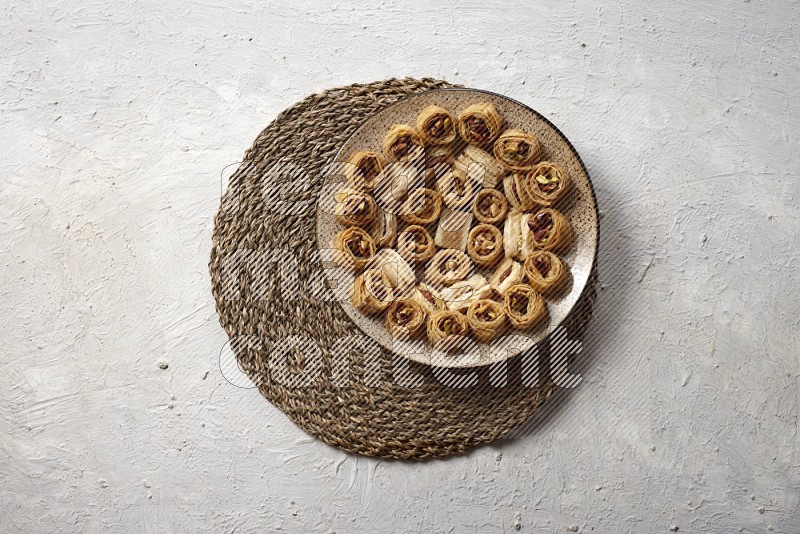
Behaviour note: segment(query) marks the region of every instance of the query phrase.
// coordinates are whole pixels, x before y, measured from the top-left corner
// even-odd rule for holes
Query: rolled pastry
[[[522,282],[524,273],[522,265],[510,258],[505,258],[496,269],[490,281],[490,286],[493,291],[500,296],[504,296],[508,289],[512,286]]]
[[[395,250],[386,248],[379,250],[367,264],[366,269],[378,269],[384,277],[387,285],[393,289],[393,295],[395,299],[408,298],[413,294],[414,286],[416,279],[414,271],[411,267]]]
[[[511,324],[515,327],[522,330],[526,330],[530,328],[535,324],[548,316],[547,308],[543,297],[533,289],[530,285],[524,283],[520,283],[510,287],[505,294],[504,299],[504,310]]]
[[[433,185],[440,178],[451,171],[454,163],[453,151],[451,145],[435,145],[426,148],[425,161],[426,183]]]
[[[481,299],[472,302],[467,311],[467,318],[470,329],[478,341],[486,343],[490,342],[497,338],[503,332],[506,320],[506,316],[502,304],[490,299]]]
[[[476,264],[485,267],[489,267],[495,264],[504,255],[503,236],[500,231],[496,226],[482,223],[477,225],[471,230],[469,235],[467,249],[470,256]]]
[[[467,174],[454,167],[451,171],[437,180],[436,185],[438,191],[442,197],[443,203],[448,207],[454,210],[462,209],[466,206],[469,207],[471,202],[479,188],[477,183],[468,178]]]
[[[442,205],[442,198],[439,193],[430,189],[420,188],[413,191],[409,194],[400,211],[400,218],[404,221],[411,224],[425,225],[430,224],[438,220],[441,213]]]
[[[414,189],[423,185],[418,178],[419,174],[414,166],[403,162],[394,162],[386,165],[383,171],[379,177],[372,193],[375,197],[381,209],[397,214],[404,199],[407,197],[409,190]]]
[[[427,314],[424,308],[412,299],[402,299],[394,302],[390,306],[386,315],[386,325],[392,336],[396,338],[407,338],[416,335],[426,323],[425,319]]]
[[[550,251],[538,250],[529,255],[524,262],[524,271],[527,279],[532,288],[540,293],[547,294],[557,290],[566,278],[567,269],[561,259],[556,255]]]
[[[486,279],[481,275],[476,273],[465,280],[457,282],[441,291],[441,299],[446,302],[448,309],[465,313],[470,304],[474,301],[491,297],[492,290]]]
[[[345,167],[345,175],[347,176],[349,185],[355,189],[366,192],[371,192],[377,183],[379,177],[383,171],[384,165],[384,160],[382,156],[376,152],[366,151],[357,151],[351,155]]]
[[[446,310],[437,312],[429,316],[427,323],[427,334],[430,343],[446,350],[455,347],[459,338],[467,336],[469,332],[469,327],[465,315],[454,311]]]
[[[462,154],[457,157],[454,166],[475,182],[485,187],[494,187],[499,183],[506,171],[495,159],[490,153],[476,146],[468,145]]]
[[[490,188],[484,188],[476,196],[473,202],[473,207],[472,211],[475,217],[479,222],[489,224],[495,224],[501,222],[506,216],[508,209],[508,202],[505,196],[500,191]]]
[[[424,227],[417,225],[410,225],[403,230],[399,235],[397,241],[397,251],[402,258],[411,263],[421,263],[426,262],[431,259],[436,252],[436,247],[430,234]]]
[[[456,135],[456,122],[454,117],[448,110],[436,105],[429,105],[420,112],[416,122],[417,129],[424,143],[431,145],[448,144],[454,140]]]
[[[373,314],[382,312],[387,308],[394,298],[394,292],[386,276],[382,273],[380,269],[368,269],[355,278],[351,300],[353,306],[360,311],[367,314]]]
[[[376,247],[393,247],[397,236],[397,220],[393,213],[384,210],[380,210],[374,222],[370,225],[368,230],[375,243]]]
[[[486,102],[481,102],[469,106],[460,113],[458,117],[458,127],[461,138],[469,144],[481,146],[486,145],[493,141],[499,134],[503,125],[503,118],[497,111],[493,104]]]
[[[346,187],[339,190],[334,197],[335,202],[334,213],[338,222],[348,226],[365,226],[371,223],[376,219],[379,210],[373,198],[369,195],[351,188]]]
[[[435,243],[437,247],[462,250],[466,250],[470,228],[472,222],[473,216],[471,212],[459,211],[454,211],[449,208],[444,208],[435,234]]]
[[[526,214],[524,218],[524,226],[530,231],[525,234],[530,243],[522,248],[522,252],[528,254],[534,249],[540,249],[552,251],[562,251],[567,249],[572,241],[572,231],[569,222],[563,214],[551,208],[545,208],[534,214]]]
[[[518,258],[521,256],[524,220],[523,219],[524,214],[516,210],[511,210],[507,215],[504,226],[503,239],[504,252],[507,257],[514,258]]]
[[[530,170],[542,155],[542,147],[537,137],[517,129],[510,129],[503,132],[496,141],[493,148],[494,156],[501,165],[507,169],[513,171]]]
[[[453,249],[444,249],[437,252],[427,265],[425,272],[426,280],[438,286],[449,286],[468,277],[472,271],[472,262],[468,256],[462,251]]]
[[[566,194],[569,190],[571,186],[571,179],[569,175],[562,167],[555,163],[549,162],[541,162],[533,168],[533,170],[526,175],[524,182],[526,191],[534,203],[539,205],[548,207],[552,205]]]
[[[423,142],[418,132],[411,126],[404,124],[395,124],[390,129],[383,141],[383,150],[388,156],[390,160],[395,162],[404,161],[415,160],[423,155]]]
[[[352,267],[358,270],[362,269],[368,261],[376,252],[376,247],[373,239],[364,229],[354,226],[342,230],[336,235],[333,246],[341,252],[337,256],[341,259],[340,264],[344,266]]]
[[[448,309],[446,303],[435,289],[423,283],[417,285],[411,298],[423,307],[429,315],[436,311]]]
[[[518,173],[509,173],[503,180],[503,188],[506,196],[511,206],[521,211],[528,211],[534,207],[534,203],[527,190],[525,184],[525,175]]]

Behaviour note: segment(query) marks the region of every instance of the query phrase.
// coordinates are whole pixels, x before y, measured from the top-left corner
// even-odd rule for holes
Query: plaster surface
[[[798,310],[800,306],[798,177],[800,8],[797,2],[728,1],[622,2],[605,6],[587,0],[432,3],[385,0],[322,3],[275,1],[116,2],[34,1],[0,6],[4,39],[0,56],[0,320],[0,532],[596,532],[800,532],[800,482]],[[602,210],[599,301],[584,352],[583,382],[549,415],[511,439],[449,460],[420,463],[389,462],[346,455],[307,436],[252,389],[234,387],[223,377],[218,356],[227,339],[216,319],[207,270],[212,220],[220,198],[222,168],[237,161],[261,129],[283,109],[312,92],[339,85],[405,75],[434,77],[506,94],[545,114],[571,139],[590,170]]]

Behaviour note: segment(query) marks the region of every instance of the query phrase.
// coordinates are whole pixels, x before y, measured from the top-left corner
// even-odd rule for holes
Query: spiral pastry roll
[[[469,106],[460,113],[458,117],[458,127],[459,133],[462,139],[469,144],[480,146],[488,145],[491,142],[499,135],[503,125],[503,118],[498,112],[493,104],[486,102],[473,104]]]
[[[333,246],[341,252],[337,255],[340,259],[339,263],[344,266],[352,267],[358,270],[363,268],[376,252],[376,247],[373,238],[362,228],[353,226],[340,231],[336,236]]]
[[[436,183],[437,189],[441,196],[445,205],[454,210],[462,209],[466,206],[469,206],[478,189],[477,183],[470,179],[465,173],[455,168],[450,172],[442,177]]]
[[[481,299],[472,302],[467,311],[467,318],[470,329],[478,341],[486,343],[490,342],[497,338],[503,331],[506,323],[506,315],[502,304],[490,299]]]
[[[523,253],[528,254],[534,249],[540,249],[552,251],[562,251],[567,249],[572,241],[572,232],[570,224],[564,215],[552,208],[545,208],[534,214],[526,214],[524,218],[524,224],[530,231],[524,235],[528,241],[521,247]]]
[[[437,247],[451,249],[466,250],[467,246],[468,238],[473,216],[471,212],[459,211],[454,211],[449,208],[444,208],[435,233],[435,243]]]
[[[456,347],[459,338],[467,336],[469,332],[469,327],[465,315],[454,311],[447,310],[436,312],[429,316],[427,323],[427,334],[430,344],[448,350]]]
[[[465,313],[470,304],[474,301],[491,297],[492,290],[486,279],[481,274],[475,274],[464,280],[453,284],[453,285],[442,290],[441,297],[446,303],[448,309]]]
[[[345,174],[351,187],[360,191],[371,192],[378,183],[378,179],[384,168],[384,160],[382,156],[376,152],[366,151],[357,151],[351,155],[345,167]]]
[[[368,269],[355,278],[351,297],[351,301],[354,307],[365,314],[375,314],[384,311],[390,304],[394,298],[394,292],[388,279],[380,269]]]
[[[495,187],[500,181],[506,171],[495,159],[491,154],[480,148],[470,145],[468,145],[462,154],[455,160],[454,167],[464,174],[474,182],[485,187]]]
[[[509,173],[503,180],[503,188],[506,196],[511,206],[520,211],[529,211],[534,207],[534,203],[527,190],[525,184],[525,175],[518,173]]]
[[[480,223],[491,224],[495,224],[500,222],[505,218],[508,211],[508,202],[506,198],[500,191],[490,188],[485,188],[480,191],[474,199],[472,212],[475,217]]]
[[[507,169],[513,171],[520,171],[532,169],[537,160],[541,158],[542,154],[542,148],[540,142],[536,136],[524,132],[516,129],[509,129],[502,133],[495,143],[493,148],[494,156],[501,165]]]
[[[560,258],[552,252],[543,250],[538,250],[529,255],[526,259],[523,266],[525,275],[531,287],[538,292],[543,294],[547,294],[551,293],[559,288],[566,278],[567,270],[564,264]]]
[[[493,265],[504,255],[503,236],[500,231],[496,226],[488,224],[479,224],[472,229],[469,235],[467,249],[469,255],[478,266],[489,267]]]
[[[377,204],[371,196],[367,194],[345,186],[334,194],[334,214],[338,222],[347,226],[367,226],[375,220],[379,211]]]
[[[426,183],[431,184],[435,184],[437,180],[451,171],[453,167],[454,161],[452,146],[448,145],[434,145],[426,148],[425,159],[425,165]]]
[[[520,283],[510,287],[505,294],[503,308],[511,324],[515,327],[521,330],[526,330],[543,320],[548,316],[547,308],[543,297],[534,290],[530,285],[524,283]]]
[[[370,225],[368,230],[375,243],[376,247],[393,247],[397,236],[397,220],[393,213],[384,210],[380,210],[374,222]]]
[[[436,285],[441,286],[449,286],[468,277],[472,270],[472,263],[469,257],[463,251],[452,249],[444,249],[437,252],[427,265],[425,272],[426,279]]]
[[[523,230],[528,230],[524,225],[524,214],[516,210],[512,210],[507,215],[504,226],[503,239],[503,245],[506,256],[512,258],[520,258],[522,249],[523,239]]]
[[[395,124],[390,129],[383,141],[383,150],[392,162],[399,162],[415,160],[423,155],[423,142],[418,132],[411,126],[404,124]]]
[[[422,306],[413,300],[409,299],[403,299],[393,302],[389,307],[386,316],[386,326],[393,338],[407,338],[412,337],[421,331],[422,326],[426,324],[426,311]]]
[[[432,258],[436,252],[436,247],[430,234],[424,227],[417,225],[410,225],[399,234],[397,241],[397,251],[402,258],[411,263],[421,263],[426,262]]]
[[[434,312],[447,309],[446,303],[435,289],[423,283],[417,285],[411,298],[423,307],[429,315]]]
[[[424,188],[420,188],[413,191],[409,194],[400,211],[400,218],[404,221],[411,224],[422,225],[430,224],[438,220],[441,213],[442,205],[442,198],[439,193],[433,190]]]
[[[421,111],[417,119],[416,124],[418,132],[424,143],[431,145],[449,144],[456,138],[456,122],[454,117],[448,110],[436,105],[429,105]]]
[[[555,163],[549,162],[541,162],[532,169],[526,176],[524,181],[526,190],[533,202],[539,205],[547,207],[551,206],[565,195],[571,187],[571,179],[569,175],[562,167]]]
[[[495,271],[489,282],[491,289],[500,296],[504,296],[510,287],[523,281],[524,270],[522,265],[510,258],[505,258],[498,266]]]
[[[394,249],[380,249],[366,265],[366,269],[376,269],[380,271],[388,287],[393,288],[393,295],[395,299],[408,298],[413,294],[416,277],[414,271],[405,259],[403,259]]]

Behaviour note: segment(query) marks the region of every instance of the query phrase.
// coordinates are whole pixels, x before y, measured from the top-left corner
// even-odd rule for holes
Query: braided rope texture
[[[505,384],[500,387],[490,367],[448,371],[449,381],[437,369],[398,358],[369,339],[347,345],[336,342],[347,336],[364,336],[335,300],[320,298],[320,269],[315,236],[316,202],[324,181],[325,170],[344,141],[371,115],[407,96],[424,91],[454,86],[442,80],[405,78],[335,88],[310,96],[284,111],[260,133],[231,180],[215,219],[209,268],[217,311],[241,369],[257,384],[261,393],[301,428],[329,444],[349,452],[386,458],[421,459],[459,454],[472,447],[497,440],[532,416],[557,387],[548,374],[549,356],[540,346],[538,382],[523,381],[522,356],[507,361]],[[572,339],[583,336],[592,313],[596,270],[565,326]],[[279,379],[277,362],[293,370],[303,370],[310,349],[319,368],[314,379],[298,385]],[[279,269],[279,262],[245,261],[274,250],[284,251],[296,259],[291,272]],[[268,206],[275,198],[301,208],[277,212]],[[233,257],[246,259],[234,277],[226,267]],[[470,377],[470,387],[453,387],[460,377]],[[297,290],[287,292],[284,285],[288,276]],[[307,342],[298,344],[286,342],[299,336]],[[407,380],[398,380],[398,368],[402,370]],[[305,179],[298,183],[298,171]]]

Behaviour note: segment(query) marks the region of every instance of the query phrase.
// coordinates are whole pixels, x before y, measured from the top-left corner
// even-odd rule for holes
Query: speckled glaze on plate
[[[505,128],[517,128],[535,135],[540,139],[544,152],[543,159],[562,165],[572,178],[572,190],[554,207],[566,215],[573,229],[573,243],[568,251],[559,255],[570,268],[570,284],[555,298],[547,298],[550,320],[527,332],[510,329],[506,335],[489,344],[480,343],[461,354],[451,355],[433,351],[423,338],[401,344],[393,340],[386,327],[384,315],[368,316],[355,309],[349,299],[349,291],[355,276],[344,269],[328,268],[324,271],[330,285],[335,288],[337,299],[347,314],[362,331],[386,349],[421,363],[447,367],[472,367],[491,364],[511,358],[547,337],[563,322],[575,305],[586,285],[596,260],[598,241],[598,212],[593,188],[585,166],[570,142],[555,126],[534,110],[512,99],[483,90],[455,88],[435,90],[409,97],[383,110],[371,117],[342,145],[326,178],[317,211],[317,246],[324,261],[338,231],[344,228],[335,220],[328,199],[344,179],[337,171],[336,162],[346,162],[351,153],[360,150],[381,151],[382,140],[393,124],[414,124],[420,111],[432,103],[447,109],[456,116],[469,105],[478,102],[491,102],[505,119]],[[488,280],[494,270],[477,269]],[[407,224],[398,221],[398,234]]]

